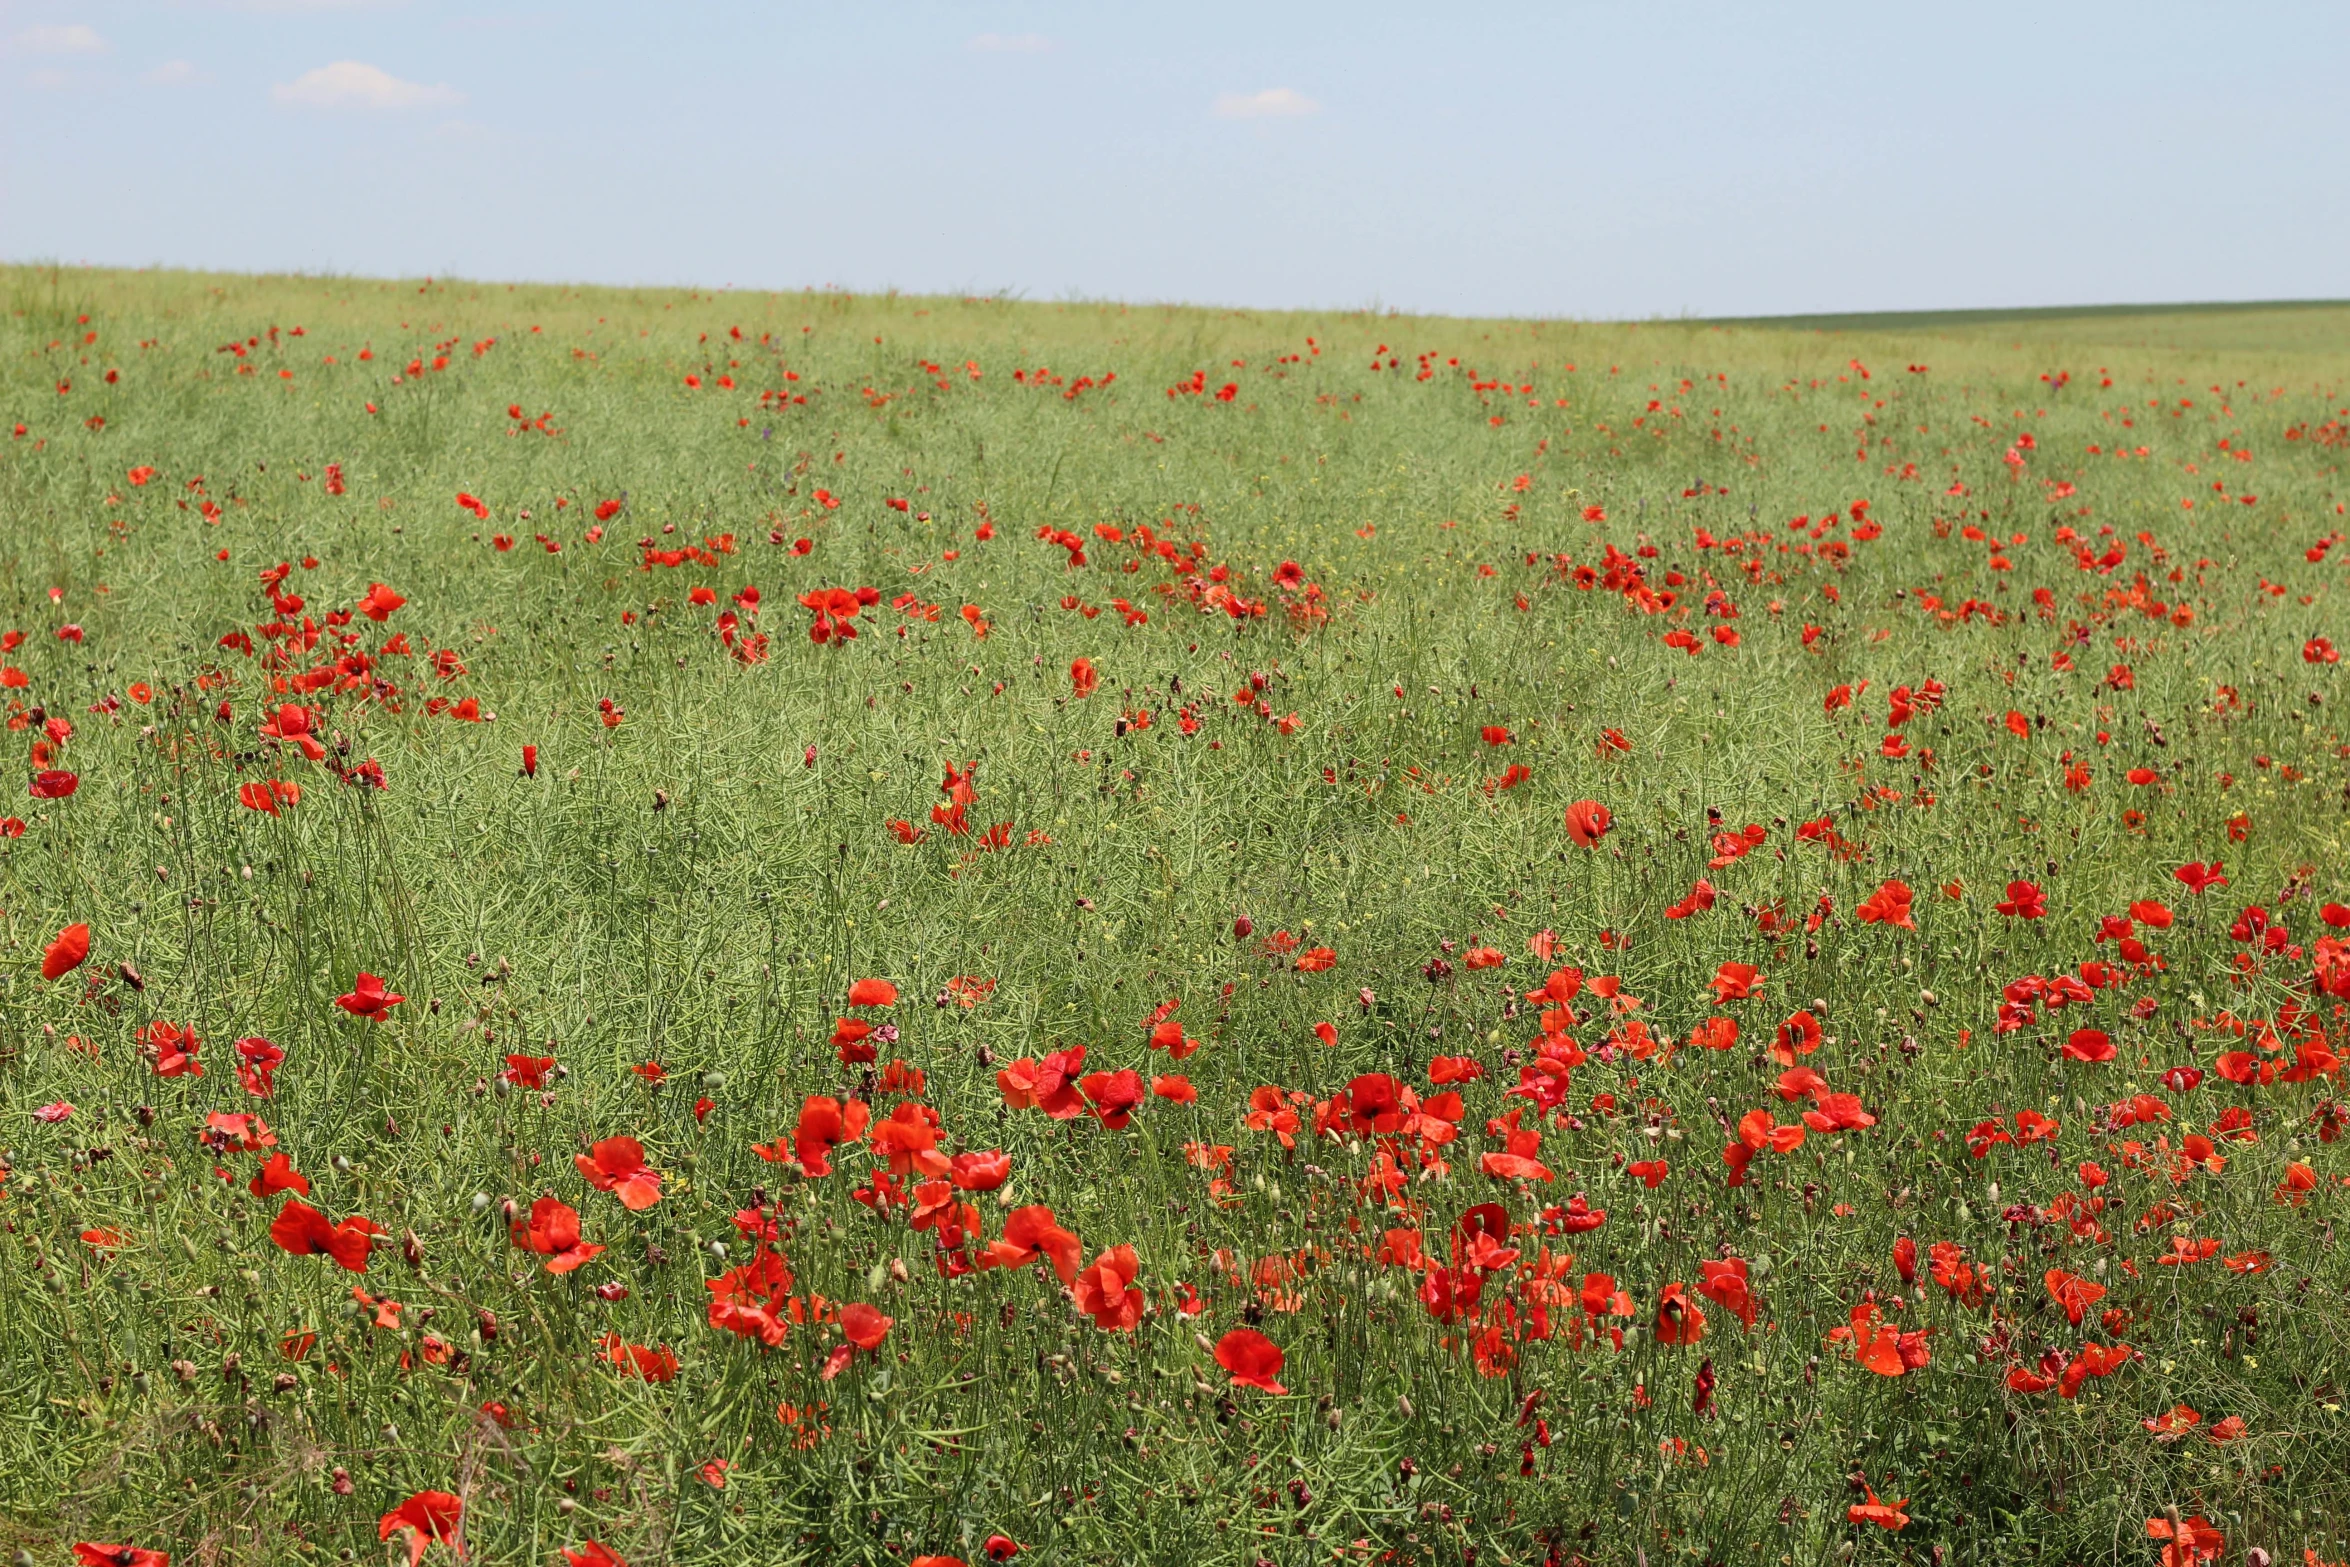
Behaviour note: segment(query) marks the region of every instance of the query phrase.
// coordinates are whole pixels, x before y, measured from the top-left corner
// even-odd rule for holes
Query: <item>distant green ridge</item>
[[[1987,326],[2018,322],[2048,323],[2074,319],[2350,308],[2350,299],[2292,300],[2119,304],[1705,318],[1696,324],[1820,331],[1876,331],[1949,326]]]

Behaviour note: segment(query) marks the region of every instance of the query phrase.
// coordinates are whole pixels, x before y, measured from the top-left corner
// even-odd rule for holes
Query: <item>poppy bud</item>
[[[1233,923],[1233,933],[1236,940],[1247,940],[1253,933],[1253,923],[1247,916],[1243,915],[1236,918]]]

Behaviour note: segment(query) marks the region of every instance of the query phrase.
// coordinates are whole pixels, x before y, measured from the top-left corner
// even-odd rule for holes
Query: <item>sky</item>
[[[1601,319],[2350,296],[2349,5],[2128,3],[1612,4],[1035,4],[924,0],[850,4],[445,0],[0,0],[0,259],[787,290],[805,287]]]

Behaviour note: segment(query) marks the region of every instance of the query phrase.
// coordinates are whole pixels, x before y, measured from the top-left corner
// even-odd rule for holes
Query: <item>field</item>
[[[2350,1260],[2335,1239],[2350,1174],[2339,1050],[2350,992],[2349,752],[2339,728],[2350,307],[1609,326],[861,295],[658,292],[18,268],[0,273],[0,683],[14,768],[0,788],[0,1543],[34,1564],[379,1560],[680,1563],[1909,1563],[2338,1562],[2350,1553]]]

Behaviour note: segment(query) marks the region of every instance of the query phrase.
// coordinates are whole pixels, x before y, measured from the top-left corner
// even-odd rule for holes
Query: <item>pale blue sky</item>
[[[893,5],[501,4],[494,0],[0,0],[0,257],[523,279],[912,290],[1604,317],[2350,295],[2350,6],[2126,4],[1547,5],[902,3]]]

